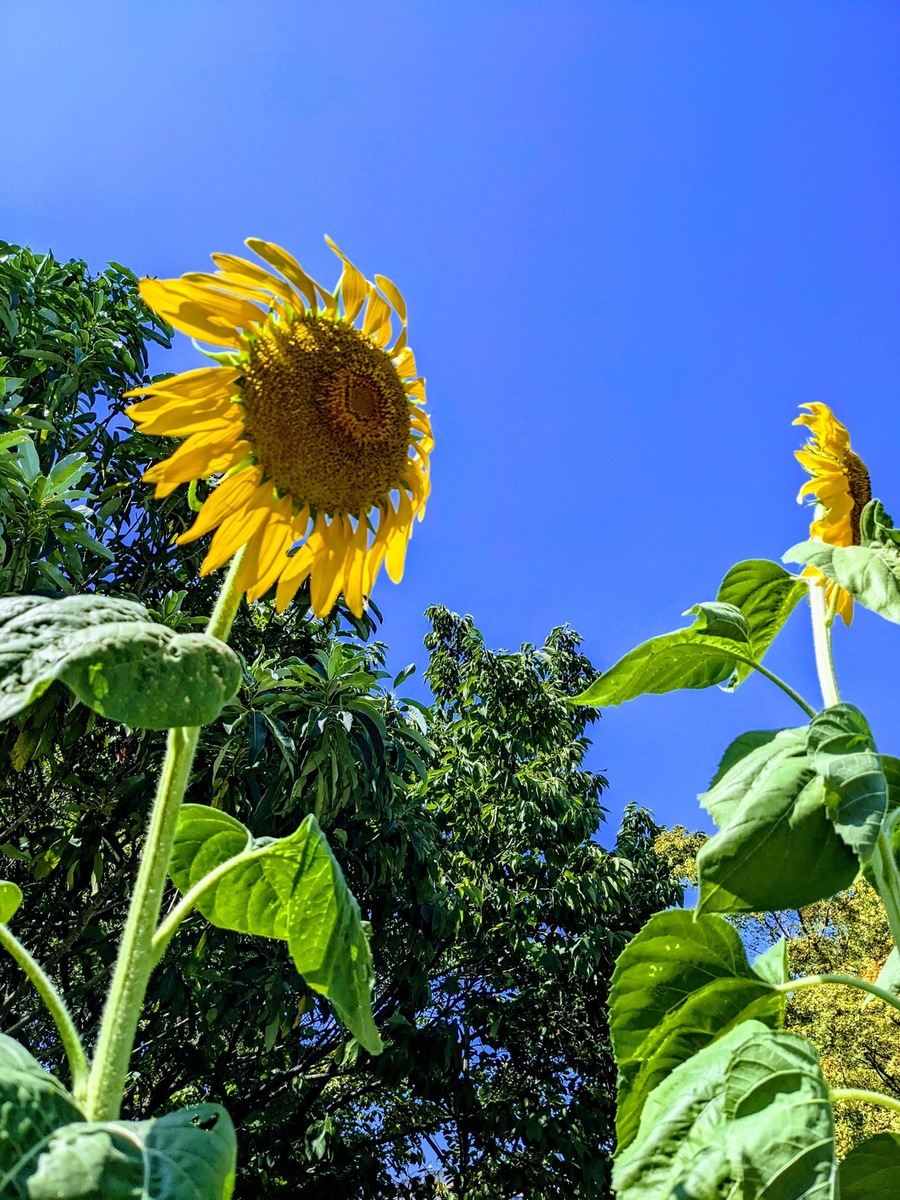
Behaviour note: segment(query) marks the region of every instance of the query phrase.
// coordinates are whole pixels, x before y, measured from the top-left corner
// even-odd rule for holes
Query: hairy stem
[[[0,944],[20,966],[39,994],[59,1033],[71,1074],[73,1094],[78,1101],[84,1100],[89,1068],[84,1048],[67,1006],[50,978],[6,925],[0,924]]]
[[[86,1104],[88,1120],[112,1120],[118,1117],[128,1075],[128,1069],[139,1018],[150,976],[157,961],[153,946],[181,804],[189,778],[199,736],[198,726],[169,729],[166,753],[159,779],[137,878],[106,1004],[87,1086]],[[233,559],[207,628],[207,633],[224,641],[228,637],[240,599],[237,581],[242,554]]]
[[[852,987],[865,992],[879,999],[896,1009],[900,1010],[900,997],[874,984],[855,976],[836,974],[820,974],[791,980],[779,985],[775,985],[777,991],[786,993],[809,987],[823,985],[839,985]]]
[[[842,703],[835,673],[832,649],[831,626],[828,620],[825,588],[814,581],[809,586],[810,602],[816,665],[823,702],[825,709]]]
[[[832,1101],[851,1102],[860,1102],[875,1105],[900,1113],[900,1100],[880,1093],[863,1089],[847,1088],[835,1088],[830,1091]]]

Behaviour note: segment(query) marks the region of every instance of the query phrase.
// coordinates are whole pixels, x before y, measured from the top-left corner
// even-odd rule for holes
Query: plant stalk
[[[91,1121],[114,1120],[119,1115],[140,1014],[152,970],[158,961],[153,946],[181,805],[191,771],[199,735],[199,726],[169,729],[165,759],[162,766],[141,861],[110,989],[108,994],[87,1086],[86,1116]],[[224,641],[228,636],[242,595],[236,585],[242,557],[240,551],[233,559],[205,632]]]
[[[5,925],[0,924],[0,944],[18,964],[38,992],[59,1033],[71,1073],[72,1091],[76,1100],[84,1101],[89,1069],[83,1045],[68,1008],[52,981],[24,946]]]
[[[832,647],[831,626],[828,619],[828,610],[826,602],[826,589],[815,581],[810,581],[809,590],[815,657],[817,671],[824,707],[828,708],[840,704],[841,700],[835,672]]]
[[[865,992],[881,1000],[895,1009],[900,1010],[900,998],[887,990],[856,976],[829,973],[797,978],[775,986],[777,991],[787,993],[804,988],[821,985],[839,985],[852,987]]]
[[[879,1106],[900,1114],[900,1100],[880,1093],[863,1089],[845,1088],[831,1089],[830,1093],[832,1101],[847,1102],[861,1102]]]

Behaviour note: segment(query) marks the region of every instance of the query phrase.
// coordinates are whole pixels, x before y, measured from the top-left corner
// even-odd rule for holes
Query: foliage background
[[[0,5],[5,161],[0,227],[7,238],[87,259],[95,271],[112,258],[159,275],[204,269],[210,250],[237,251],[248,234],[280,240],[326,280],[336,268],[320,237],[325,231],[366,270],[394,277],[409,299],[412,343],[427,379],[437,438],[434,500],[412,543],[403,588],[380,591],[394,671],[420,656],[425,609],[437,596],[453,611],[474,613],[490,646],[536,643],[565,619],[586,635],[588,656],[602,669],[648,635],[677,627],[682,610],[710,596],[736,558],[774,557],[804,536],[806,516],[792,503],[801,479],[790,422],[800,402],[823,400],[846,422],[890,512],[898,449],[900,330],[895,318],[900,261],[900,11],[894,0],[786,0],[769,7],[704,0],[428,0],[304,0],[158,0],[156,4],[6,0]],[[617,710],[593,766],[612,780],[608,801],[617,814],[635,797],[667,821],[696,822],[695,798],[731,737],[756,726],[757,684],[730,698],[686,694]],[[843,691],[867,711],[891,714],[899,650],[888,629],[864,612],[836,641]],[[798,611],[772,659],[804,693],[816,693],[807,630]],[[776,697],[769,712],[773,726],[793,721]],[[181,338],[177,368],[196,361]]]

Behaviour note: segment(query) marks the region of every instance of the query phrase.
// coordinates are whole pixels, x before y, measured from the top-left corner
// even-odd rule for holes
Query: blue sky
[[[474,615],[490,645],[514,648],[567,621],[582,633],[592,661],[604,669],[639,640],[679,626],[683,609],[714,594],[725,569],[742,557],[776,557],[805,534],[807,516],[793,501],[803,477],[792,456],[801,434],[790,426],[801,402],[824,400],[845,421],[887,507],[900,515],[898,400],[900,396],[900,10],[895,2],[623,0],[383,0],[381,4],[292,0],[2,1],[0,23],[3,143],[2,237],[100,265],[112,258],[161,277],[204,268],[211,250],[237,252],[250,234],[283,243],[323,282],[338,275],[321,236],[328,232],[367,274],[387,273],[404,291],[436,433],[433,501],[411,544],[404,583],[376,588],[394,666],[423,661],[424,608],[434,601]],[[796,723],[799,711],[761,679],[730,697],[711,692],[645,699],[605,713],[596,729],[593,765],[608,772],[613,819],[630,799],[649,804],[664,821],[700,822],[696,800],[728,739],[747,729]],[[863,612],[835,646],[845,696],[869,713],[883,750],[900,753],[896,724],[900,642],[893,628]],[[817,693],[805,614],[799,609],[770,662],[811,698]],[[163,365],[179,370],[197,362],[185,338]]]

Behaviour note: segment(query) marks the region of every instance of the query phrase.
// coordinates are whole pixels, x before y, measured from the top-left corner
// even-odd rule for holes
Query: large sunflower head
[[[180,485],[204,478],[218,479],[191,528],[177,539],[184,544],[215,530],[200,574],[217,569],[245,546],[238,584],[252,601],[277,584],[276,605],[281,611],[308,578],[313,609],[319,617],[330,611],[340,594],[358,617],[383,562],[392,580],[400,581],[414,518],[422,519],[430,487],[431,426],[424,408],[425,390],[406,340],[406,306],[398,289],[383,275],[369,282],[328,238],[328,244],[342,262],[342,274],[333,293],[322,288],[283,248],[257,239],[246,243],[268,266],[226,254],[213,254],[216,273],[192,273],[175,280],[142,279],[139,290],[147,304],[183,333],[226,350],[214,356],[219,365],[186,372],[132,394],[147,397],[126,411],[145,433],[186,438],[173,454],[145,472],[161,497]]]
[[[800,488],[798,503],[809,497],[816,507],[815,516],[810,526],[810,536],[832,545],[844,547],[859,544],[861,512],[871,498],[870,478],[865,463],[852,451],[848,432],[825,404],[813,403],[801,406],[809,410],[796,419],[794,423],[808,426],[811,436],[803,448],[794,455],[812,477]],[[842,617],[847,626],[852,622],[853,598],[831,581],[826,584],[827,600]],[[809,567],[804,573],[818,577],[820,581],[824,578],[817,569]]]

